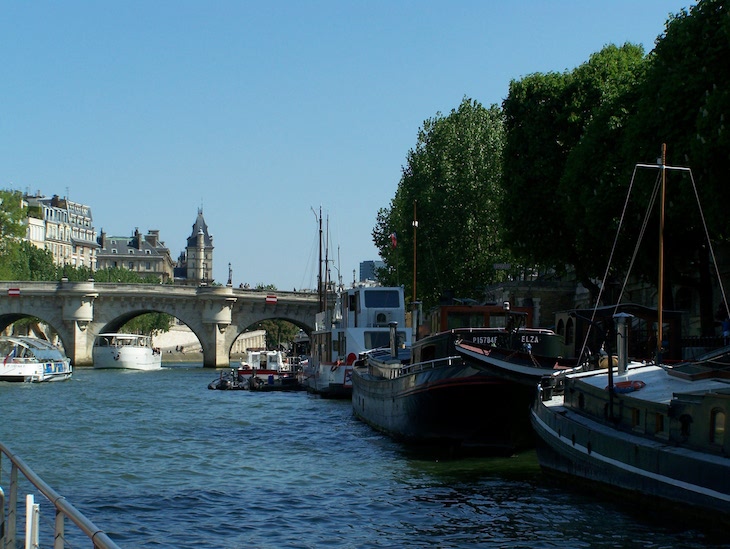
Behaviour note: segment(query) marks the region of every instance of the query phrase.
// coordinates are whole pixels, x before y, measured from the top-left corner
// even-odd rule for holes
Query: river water
[[[265,393],[207,390],[207,384],[218,375],[215,371],[181,364],[150,372],[77,369],[70,381],[47,384],[0,384],[0,439],[40,476],[123,548],[314,548],[329,547],[366,548],[427,547],[610,548],[721,547],[708,535],[622,504],[565,488],[541,473],[533,450],[508,458],[449,458],[415,452],[377,433],[353,417],[349,402],[323,400],[305,393]],[[37,495],[44,523],[53,521],[52,505]],[[74,547],[88,547],[88,541],[75,538],[69,525],[66,532]],[[4,465],[0,482],[7,493],[8,466]]]

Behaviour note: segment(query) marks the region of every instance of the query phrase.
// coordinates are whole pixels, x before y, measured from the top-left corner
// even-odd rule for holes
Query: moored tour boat
[[[71,377],[73,368],[70,363],[70,359],[58,348],[48,341],[34,337],[22,336],[0,336],[0,354],[3,358],[0,367],[0,381],[13,382],[44,382],[65,380]]]
[[[153,370],[161,368],[161,352],[153,347],[151,337],[137,334],[115,333],[103,333],[98,335],[94,342],[92,357],[94,369],[121,369],[144,370]]]

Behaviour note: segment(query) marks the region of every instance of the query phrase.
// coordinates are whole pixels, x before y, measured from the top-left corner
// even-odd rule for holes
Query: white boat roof
[[[0,340],[14,345],[18,345],[29,349],[35,357],[41,360],[60,360],[66,358],[61,350],[49,341],[29,336],[1,336]]]
[[[691,380],[678,377],[669,374],[666,368],[652,364],[648,365],[632,363],[625,374],[619,375],[614,368],[613,384],[626,381],[642,381],[646,385],[639,390],[631,392],[629,396],[635,399],[668,404],[676,393],[702,393],[713,391],[730,389],[730,380],[714,377],[705,379]],[[584,382],[598,388],[605,389],[608,385],[608,370],[602,370],[573,374],[569,376],[579,378]]]

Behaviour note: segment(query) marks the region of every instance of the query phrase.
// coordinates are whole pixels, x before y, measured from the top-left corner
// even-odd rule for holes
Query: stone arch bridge
[[[318,307],[317,293],[269,291],[232,288],[228,286],[203,286],[195,287],[164,285],[73,282],[63,280],[59,282],[0,282],[0,331],[23,317],[37,317],[56,330],[72,363],[77,366],[92,365],[92,348],[96,334],[117,331],[130,319],[148,312],[167,313],[185,323],[197,337],[202,347],[204,366],[214,368],[228,367],[230,350],[237,337],[255,322],[268,319],[284,319],[310,333]]]

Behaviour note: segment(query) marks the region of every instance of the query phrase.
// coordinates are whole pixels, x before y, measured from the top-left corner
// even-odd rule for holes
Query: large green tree
[[[386,270],[378,275],[381,282],[392,285],[405,285],[407,295],[413,297],[414,249],[416,273],[416,299],[428,306],[436,303],[446,290],[459,297],[480,299],[483,295],[483,287],[497,279],[496,263],[507,263],[510,259],[501,243],[501,225],[497,216],[502,194],[500,183],[504,136],[502,114],[497,106],[486,108],[474,100],[464,98],[460,105],[446,116],[439,114],[425,121],[419,132],[416,147],[409,152],[396,193],[389,207],[379,210],[373,234],[374,242],[387,266]],[[418,221],[417,229],[413,228],[414,218]]]
[[[596,288],[591,279],[605,269],[611,239],[610,235],[616,203],[622,199],[623,193],[614,193],[623,173],[615,153],[626,119],[636,100],[633,93],[646,65],[642,47],[626,44],[620,47],[610,44],[576,69],[562,73],[535,74],[511,83],[508,96],[504,102],[506,136],[503,186],[506,195],[501,208],[505,227],[505,243],[524,263],[551,268],[561,272],[567,267],[591,290]]]

